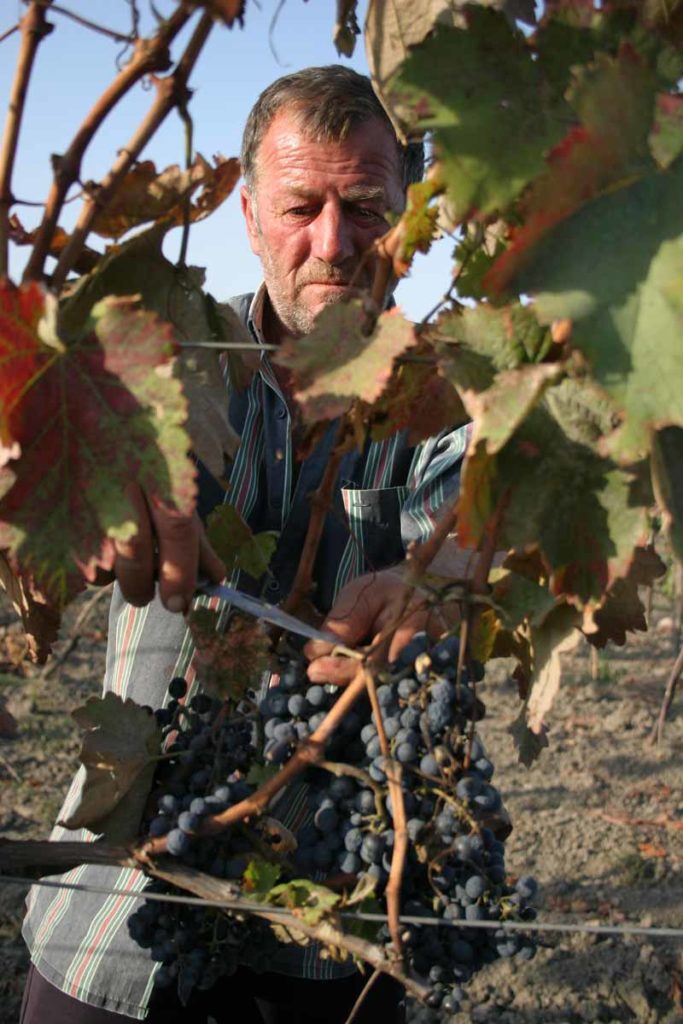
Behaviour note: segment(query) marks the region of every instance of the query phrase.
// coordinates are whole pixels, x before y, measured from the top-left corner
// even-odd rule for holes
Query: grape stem
[[[387,974],[394,978],[416,998],[423,1001],[429,993],[429,988],[407,974],[395,960],[387,956],[380,947],[340,929],[333,918],[311,923],[300,916],[283,912],[281,908],[274,908],[273,912],[255,906],[252,913],[295,934],[302,934],[308,939],[313,939],[329,947],[344,949],[354,957],[365,961],[376,970]],[[228,883],[180,864],[173,863],[160,867],[153,865],[147,868],[149,874],[205,899],[220,900],[234,897],[234,888]]]
[[[359,663],[355,676],[349,685],[345,687],[340,696],[319,727],[297,749],[291,758],[281,769],[250,796],[217,815],[205,817],[196,831],[199,836],[215,835],[239,822],[262,814],[274,797],[278,793],[306,768],[318,764],[323,760],[326,743],[347,712],[366,691],[369,671],[364,663]],[[166,852],[166,836],[151,838],[137,852],[144,859]]]
[[[161,26],[155,36],[148,40],[137,39],[134,55],[94,104],[79,127],[66,152],[54,161],[55,172],[48,196],[42,221],[37,230],[34,245],[24,273],[24,280],[41,279],[46,258],[49,254],[60,214],[71,186],[80,179],[82,158],[93,137],[109,113],[134,85],[146,75],[165,70],[170,66],[169,45],[187,22],[192,13],[180,6]]]
[[[291,613],[297,612],[302,602],[312,593],[314,565],[321,539],[326,515],[331,506],[334,488],[341,459],[353,442],[347,417],[343,416],[340,421],[332,448],[320,483],[310,500],[311,512],[305,539],[294,580],[290,591],[282,606],[284,611]]]
[[[370,775],[361,768],[341,762],[322,761],[316,766],[338,777],[346,775],[351,776],[357,779],[367,788],[371,789],[374,795],[376,812],[378,817],[385,820],[385,814],[382,791],[379,785],[372,779]]]
[[[84,203],[76,225],[58,260],[52,279],[52,286],[57,292],[62,288],[84,245],[97,214],[104,209],[144,148],[173,108],[188,101],[189,96],[188,79],[213,27],[213,17],[206,12],[200,19],[174,71],[165,77],[155,79],[156,97],[150,109],[130,139],[121,150],[112,168]]]
[[[11,87],[9,101],[0,148],[0,279],[8,275],[10,224],[10,210],[14,202],[12,190],[12,178],[27,91],[38,47],[43,38],[51,32],[53,27],[47,20],[46,4],[33,2],[20,22],[21,40],[14,77]]]

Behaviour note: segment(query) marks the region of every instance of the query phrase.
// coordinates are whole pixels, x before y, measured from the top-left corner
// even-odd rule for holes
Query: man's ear
[[[261,256],[260,235],[257,219],[254,199],[250,192],[246,186],[242,186],[240,192],[241,209],[244,216],[249,240],[253,253],[258,256]]]

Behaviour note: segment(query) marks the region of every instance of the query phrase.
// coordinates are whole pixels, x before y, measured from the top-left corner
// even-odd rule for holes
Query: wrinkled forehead
[[[256,186],[263,184],[270,190],[289,186],[303,191],[308,180],[316,178],[319,173],[342,179],[355,176],[363,181],[347,187],[354,192],[385,196],[388,207],[401,208],[404,202],[401,156],[399,145],[391,127],[376,117],[348,123],[343,132],[317,128],[302,110],[290,105],[273,118],[255,155]]]

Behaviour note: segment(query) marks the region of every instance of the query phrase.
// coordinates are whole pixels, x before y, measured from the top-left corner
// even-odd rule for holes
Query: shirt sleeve
[[[471,435],[472,425],[468,424],[454,430],[442,433],[422,443],[416,450],[407,480],[408,493],[401,509],[401,538],[405,549],[413,541],[421,542],[427,539],[433,531],[441,509],[452,502],[459,492],[461,467]]]

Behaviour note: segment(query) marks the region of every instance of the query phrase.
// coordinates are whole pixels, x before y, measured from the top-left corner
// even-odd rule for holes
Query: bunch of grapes
[[[307,769],[300,780],[306,784],[308,814],[296,833],[296,848],[282,875],[352,885],[362,878],[381,896],[390,875],[395,839],[386,753],[401,766],[401,788],[409,839],[402,877],[402,914],[411,919],[402,936],[407,971],[430,990],[425,1004],[408,1000],[408,1020],[415,1024],[448,1020],[461,1007],[463,987],[480,968],[500,957],[533,957],[536,948],[526,934],[504,928],[506,920],[533,920],[534,880],[524,876],[513,886],[506,882],[504,840],[511,829],[497,788],[492,784],[493,765],[475,728],[486,711],[476,691],[485,671],[475,660],[460,665],[459,639],[453,635],[434,643],[419,632],[378,679],[376,717],[366,697],[348,711],[327,743],[323,766]],[[185,681],[173,680],[171,705],[157,714],[172,737],[168,762],[159,774],[149,834],[167,836],[168,852],[189,865],[237,883],[254,851],[253,840],[238,827],[207,839],[195,836],[204,816],[222,811],[250,794],[255,787],[244,778],[255,762],[283,765],[324,720],[340,694],[335,687],[309,683],[304,660],[282,660],[279,674],[258,702],[258,716],[225,716],[225,707],[200,694],[184,706]],[[250,958],[258,970],[259,952],[267,948],[268,926],[239,916],[224,917],[207,932],[209,916],[186,908],[170,910],[150,902],[131,918],[131,934],[161,962],[157,984],[208,985],[220,970],[229,972]],[[385,925],[377,932],[377,942],[390,941]],[[483,921],[497,923],[498,927],[474,927]]]

